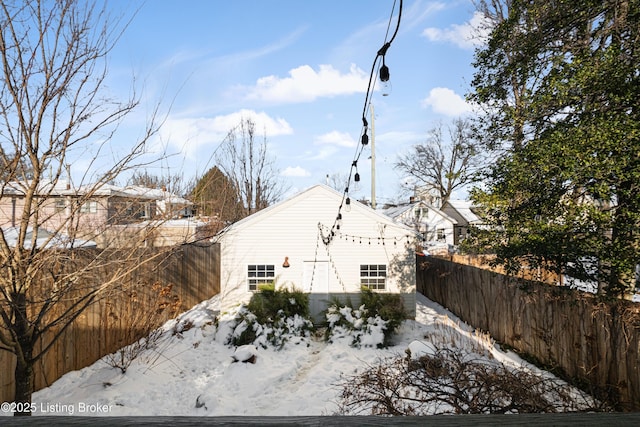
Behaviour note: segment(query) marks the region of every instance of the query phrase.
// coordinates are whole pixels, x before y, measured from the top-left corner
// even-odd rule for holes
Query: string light
[[[330,231],[327,235],[322,234],[322,239],[325,245],[329,245],[335,236],[335,230],[340,230],[342,223],[341,209],[344,207],[346,211],[350,211],[351,207],[351,201],[349,195],[349,187],[352,177],[356,183],[360,181],[360,176],[357,170],[357,163],[364,149],[369,144],[367,111],[370,106],[370,100],[374,86],[374,78],[375,70],[379,60],[381,60],[382,64],[379,69],[379,78],[382,83],[388,84],[390,74],[389,69],[385,62],[386,54],[391,45],[398,33],[402,16],[403,0],[399,0],[399,4],[397,22],[394,33],[388,41],[386,41],[391,26],[393,15],[396,5],[396,1],[394,1],[385,38],[385,42],[381,48],[377,51],[370,74],[368,87],[366,92],[362,116],[362,131],[360,140],[361,144],[356,148],[356,152],[348,176],[347,185],[342,196],[342,200],[338,209],[338,215]]]
[[[351,243],[363,244],[363,240],[366,244],[371,245],[372,239],[376,239],[379,245],[386,245],[386,242],[393,242],[394,246],[397,246],[398,242],[406,242],[407,246],[411,244],[411,239],[416,236],[411,234],[403,235],[402,236],[386,237],[382,235],[370,236],[364,236],[345,233],[339,231],[334,233],[339,239],[347,242],[351,241]],[[318,222],[319,233],[325,243],[328,240],[331,232],[329,228]],[[379,233],[385,233],[382,229]]]

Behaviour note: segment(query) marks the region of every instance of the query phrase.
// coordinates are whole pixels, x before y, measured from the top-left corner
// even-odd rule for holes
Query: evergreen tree
[[[472,98],[493,109],[484,128],[489,145],[507,147],[488,171],[484,189],[475,191],[474,198],[486,208],[487,221],[494,226],[483,236],[496,248],[498,259],[516,269],[524,261],[578,278],[596,280],[600,285],[600,291],[615,295],[628,291],[635,283],[634,270],[640,259],[640,0],[588,0],[548,1],[511,1],[507,20],[499,22],[492,32],[487,46],[477,53]],[[526,88],[521,99],[515,103],[511,90],[514,81],[522,82]],[[509,123],[511,132],[496,124]]]
[[[230,179],[215,165],[207,171],[197,182],[191,194],[191,200],[197,205],[199,213],[204,215],[216,217],[224,223],[231,223],[243,218],[243,209],[239,199],[238,193]]]

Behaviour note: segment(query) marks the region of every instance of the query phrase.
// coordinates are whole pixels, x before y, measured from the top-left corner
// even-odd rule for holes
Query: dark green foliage
[[[376,293],[367,288],[362,288],[361,293],[360,306],[355,308],[350,298],[343,302],[335,297],[327,310],[327,323],[326,338],[330,341],[337,337],[349,335],[353,346],[360,347],[363,342],[363,336],[373,333],[382,323],[383,339],[377,346],[382,347],[389,346],[397,329],[407,317],[402,298],[399,294]]]
[[[369,314],[373,316],[378,316],[387,322],[387,326],[385,329],[385,338],[384,345],[389,345],[392,337],[397,329],[407,317],[406,312],[402,298],[400,294],[376,293],[367,288],[362,288],[361,293],[362,303],[367,309]]]
[[[640,259],[640,52],[637,47],[640,36],[640,0],[613,2],[574,0],[554,3],[552,8],[547,1],[535,0],[528,2],[509,2],[507,16],[498,22],[487,45],[476,54],[472,99],[490,107],[491,114],[481,120],[480,126],[488,146],[495,150],[496,160],[486,172],[484,189],[474,191],[473,199],[485,208],[486,222],[490,227],[477,234],[476,252],[493,248],[505,266],[516,268],[523,264],[598,282],[601,292],[617,295],[627,292],[635,285],[634,270]]]
[[[197,182],[190,196],[191,200],[197,205],[199,214],[210,216],[216,216],[224,223],[231,223],[243,218],[242,207],[238,200],[239,197],[237,188],[235,188],[233,182],[216,165],[205,173]]]
[[[292,317],[296,315],[305,318],[309,318],[309,299],[308,295],[299,290],[294,289],[290,290],[285,288],[276,290],[274,284],[269,285],[261,285],[258,292],[253,295],[247,307],[249,311],[255,315],[258,322],[264,324],[278,317]]]
[[[266,348],[269,344],[278,349],[282,348],[290,337],[305,338],[309,336],[309,332],[314,328],[309,316],[308,295],[296,289],[275,289],[275,284],[260,286],[259,291],[254,294],[246,307],[242,307],[234,319],[234,328],[227,340],[227,344],[238,346],[252,344]]]

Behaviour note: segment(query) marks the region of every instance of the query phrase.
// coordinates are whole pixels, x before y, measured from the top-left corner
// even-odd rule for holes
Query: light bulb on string
[[[345,210],[346,212],[350,212],[351,210],[351,201],[349,197],[347,197],[345,201]]]
[[[355,191],[359,191],[361,187],[360,182],[361,178],[359,173],[356,170],[356,172],[354,175],[354,189]]]
[[[390,95],[392,91],[392,86],[389,80],[384,82],[381,82],[381,91],[383,96],[385,96],[385,97]]]
[[[391,92],[392,87],[390,81],[390,74],[389,69],[386,65],[384,59],[383,55],[382,61],[382,65],[379,71],[379,79],[380,77],[382,96],[388,96]]]
[[[390,78],[390,74],[388,66],[386,66],[385,62],[385,58],[383,55],[382,62],[382,66],[380,67],[379,74],[380,80],[383,82],[388,81]]]

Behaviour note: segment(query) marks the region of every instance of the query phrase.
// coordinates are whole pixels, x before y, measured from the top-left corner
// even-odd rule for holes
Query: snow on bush
[[[361,291],[361,306],[353,307],[349,299],[344,306],[340,301],[336,300],[328,307],[326,318],[328,327],[326,336],[329,342],[347,342],[354,347],[386,347],[390,345],[392,337],[399,326],[406,318],[406,312],[400,295],[394,294],[375,293],[364,287]]]
[[[280,351],[287,343],[296,344],[308,343],[313,324],[306,316],[308,312],[307,300],[296,291],[270,289],[254,295],[248,305],[241,305],[235,313],[230,313],[230,318],[219,323],[219,330],[226,330],[223,334],[225,344],[233,346],[252,345],[264,348],[271,346]]]
[[[383,346],[385,338],[385,331],[387,327],[387,322],[377,315],[373,317],[368,316],[368,311],[363,304],[357,309],[347,306],[339,307],[336,305],[331,305],[327,311],[326,318],[328,326],[327,333],[327,338],[329,342],[346,343],[354,347],[379,347]]]

